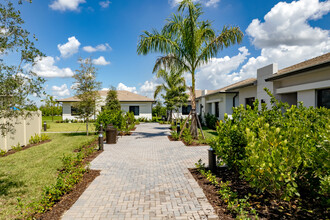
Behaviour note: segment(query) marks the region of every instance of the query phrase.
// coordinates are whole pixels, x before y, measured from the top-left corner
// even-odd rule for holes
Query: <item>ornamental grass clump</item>
[[[235,170],[240,173],[243,178],[248,181],[251,186],[262,192],[267,192],[271,194],[276,198],[288,201],[307,195],[317,198],[325,198],[329,196],[330,186],[329,188],[330,164],[329,158],[330,144],[330,110],[325,108],[306,108],[301,103],[297,106],[290,106],[286,103],[278,102],[268,90],[266,90],[271,97],[271,108],[267,109],[266,104],[262,103],[260,108],[257,100],[254,104],[254,108],[240,106],[234,109],[232,120],[225,116],[225,120],[219,123],[217,129],[218,135],[214,143],[211,143],[217,154],[229,168]]]

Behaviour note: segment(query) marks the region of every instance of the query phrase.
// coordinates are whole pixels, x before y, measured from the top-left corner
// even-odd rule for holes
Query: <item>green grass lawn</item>
[[[55,183],[58,168],[62,167],[61,159],[64,154],[73,154],[73,150],[96,137],[95,135],[85,136],[87,135],[82,133],[80,134],[49,134],[49,136],[52,140],[51,142],[39,145],[16,153],[0,159],[0,219],[14,219],[18,217],[17,198],[21,198],[24,204],[40,199],[44,186]]]
[[[54,116],[54,121],[52,121],[52,117],[50,116],[43,116],[42,118],[42,122],[43,124],[45,120],[48,126],[50,126],[49,129],[46,130],[49,132],[69,132],[86,131],[86,123],[56,123],[56,121],[62,121],[62,116]],[[89,123],[89,131],[95,131],[95,128],[94,123]],[[43,128],[42,126],[42,130],[43,132]]]
[[[206,139],[211,139],[217,136],[217,132],[214,130],[210,129],[206,127],[202,127],[204,135]]]

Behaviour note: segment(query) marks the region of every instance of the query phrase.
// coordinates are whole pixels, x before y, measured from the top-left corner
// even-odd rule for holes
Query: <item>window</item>
[[[138,116],[139,114],[139,106],[129,106],[129,112],[133,112],[135,116]]]
[[[249,97],[251,98],[246,98],[245,101],[245,106],[249,105],[253,110],[254,107],[253,102],[254,104],[255,98],[253,97]]]
[[[218,119],[219,115],[219,102],[215,102],[215,115]]]
[[[182,115],[189,115],[189,114],[191,110],[191,105],[186,105],[188,106],[182,106]]]
[[[330,109],[330,88],[326,89],[318,90],[317,93],[317,106],[320,107],[325,107],[329,109]]]
[[[72,116],[79,115],[79,111],[78,108],[71,106],[71,114]]]

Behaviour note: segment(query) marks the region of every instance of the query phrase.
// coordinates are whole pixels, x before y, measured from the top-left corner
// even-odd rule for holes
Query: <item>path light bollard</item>
[[[186,128],[189,128],[189,120],[187,120],[186,124]]]
[[[174,124],[175,126],[177,122],[175,118],[174,120]]]
[[[47,125],[45,120],[43,125],[44,127],[44,131],[47,131]]]
[[[215,173],[217,169],[216,164],[216,157],[215,150],[213,148],[209,148],[208,150],[209,164],[209,169],[214,173]]]
[[[103,126],[104,125],[100,124],[99,137],[99,150],[104,150],[104,146],[103,135]]]
[[[179,135],[181,130],[180,125],[180,123],[177,123],[177,134]]]

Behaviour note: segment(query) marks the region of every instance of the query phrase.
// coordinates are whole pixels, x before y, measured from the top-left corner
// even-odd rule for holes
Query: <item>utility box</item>
[[[106,129],[106,143],[109,144],[116,144],[117,140],[117,129],[111,124],[109,124]]]

